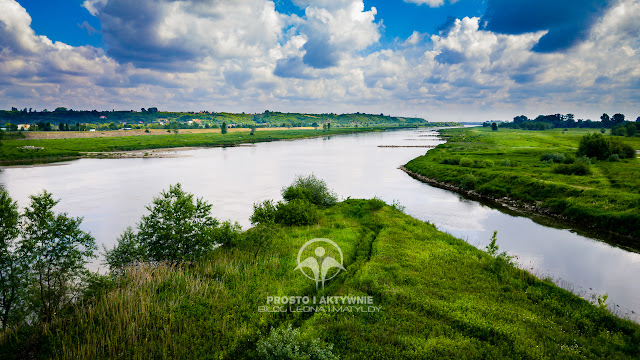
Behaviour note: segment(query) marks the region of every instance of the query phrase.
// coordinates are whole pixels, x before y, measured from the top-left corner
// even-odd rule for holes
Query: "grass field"
[[[564,175],[553,172],[559,165],[542,159],[545,154],[560,154],[574,157],[581,137],[595,130],[572,129],[566,132],[560,129],[541,131],[531,131],[504,129],[494,132],[487,128],[447,129],[441,133],[449,137],[448,142],[404,165],[408,170],[431,179],[456,186],[490,198],[515,200],[524,205],[532,205],[539,211],[560,216],[572,222],[587,226],[600,231],[612,232],[630,237],[633,248],[640,250],[640,160],[626,159],[614,162],[591,159],[590,175]],[[640,149],[640,138],[625,138],[615,137],[636,149]]]
[[[386,128],[336,128],[329,131],[306,129],[271,130],[257,129],[254,135],[249,134],[250,129],[243,131],[234,129],[225,134],[221,134],[219,130],[200,131],[192,133],[183,133],[182,129],[177,135],[168,133],[149,135],[132,134],[131,136],[118,136],[102,137],[100,132],[96,132],[96,137],[76,137],[57,139],[35,139],[28,137],[24,139],[8,139],[0,142],[0,164],[7,165],[53,161],[81,157],[83,153],[125,151],[163,148],[211,146],[232,146],[244,143],[252,143],[294,139],[309,137],[337,135],[361,132],[379,131]],[[107,133],[128,134],[128,131],[115,131]]]
[[[194,359],[261,359],[257,344],[274,343],[280,347],[290,345],[291,337],[270,338],[273,329],[299,331],[295,341],[330,351],[342,359],[407,359],[450,358],[455,359],[638,358],[640,354],[640,326],[612,315],[606,310],[496,258],[376,200],[348,200],[323,211],[318,225],[305,227],[275,227],[264,236],[264,229],[249,229],[259,241],[219,249],[205,260],[190,268],[164,266],[132,268],[128,274],[88,301],[49,325],[6,332],[0,338],[0,358],[35,357],[67,359],[156,358]],[[317,292],[314,283],[294,270],[298,250],[303,243],[317,237],[333,239],[344,252],[346,270]],[[306,296],[373,296],[374,306],[382,306],[379,312],[264,313],[257,308],[266,304],[267,296]]]

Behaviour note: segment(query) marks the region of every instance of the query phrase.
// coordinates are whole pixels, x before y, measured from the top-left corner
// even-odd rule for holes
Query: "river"
[[[515,215],[420,182],[401,171],[398,167],[429,150],[425,147],[443,142],[434,131],[420,129],[356,134],[290,141],[282,141],[227,148],[207,148],[174,152],[176,157],[137,159],[83,159],[44,166],[5,168],[0,174],[0,183],[23,208],[28,202],[28,196],[46,189],[61,200],[56,210],[84,217],[83,229],[91,232],[101,246],[112,247],[118,235],[128,226],[135,226],[154,196],[179,181],[186,190],[212,203],[214,215],[219,219],[237,221],[248,228],[253,203],[268,199],[281,199],[280,190],[298,175],[314,174],[325,181],[342,198],[370,198],[376,196],[390,203],[395,201],[401,204],[409,215],[434,224],[440,229],[481,248],[487,245],[494,230],[498,230],[498,246],[517,258],[513,260],[540,277],[550,277],[558,284],[586,298],[607,293],[609,306],[618,315],[640,321],[640,288],[637,284],[640,274],[640,255],[576,233],[570,230],[538,224],[528,217]],[[378,147],[381,145],[413,146],[409,147]],[[99,268],[100,262],[94,262],[92,267]]]

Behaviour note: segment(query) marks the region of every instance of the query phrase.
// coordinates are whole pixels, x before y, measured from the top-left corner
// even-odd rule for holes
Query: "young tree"
[[[497,123],[493,122],[495,123],[492,123],[491,128],[492,126],[492,131],[497,131],[498,129]]]
[[[49,322],[61,308],[72,300],[75,293],[74,288],[86,273],[85,266],[89,258],[94,257],[94,252],[96,248],[95,239],[89,234],[79,229],[83,218],[71,218],[65,213],[55,214],[52,209],[60,200],[53,200],[52,194],[44,190],[42,193],[30,197],[31,203],[25,210],[23,215],[24,221],[23,238],[20,243],[20,250],[22,258],[30,265],[30,275],[35,284],[37,302],[34,304],[36,310],[45,322]]]
[[[19,235],[19,215],[17,203],[11,199],[8,193],[4,188],[0,188],[0,312],[0,320],[3,329],[18,322],[17,310],[20,304],[25,285],[25,268],[16,250],[16,240]]]
[[[139,230],[137,236],[141,244],[146,247],[149,260],[156,261],[191,261],[200,257],[213,248],[215,244],[215,231],[219,223],[211,214],[212,205],[201,199],[194,199],[194,195],[184,192],[180,184],[170,186],[169,191],[163,191],[159,197],[154,198],[153,203],[146,208],[151,212],[147,216],[143,216],[138,226]]]
[[[227,132],[227,126],[226,122],[223,122],[221,126],[221,132],[222,134],[226,134]]]

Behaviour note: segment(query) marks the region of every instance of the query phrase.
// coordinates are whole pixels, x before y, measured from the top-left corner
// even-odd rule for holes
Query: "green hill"
[[[9,331],[0,336],[0,358],[146,359],[153,358],[197,359],[252,359],[275,358],[324,359],[409,359],[444,358],[467,359],[479,358],[532,359],[558,358],[577,359],[640,357],[640,326],[612,315],[606,310],[511,265],[505,257],[484,252],[375,199],[371,200],[347,200],[320,212],[319,225],[296,227],[275,225],[268,231],[261,227],[248,230],[244,242],[215,250],[212,255],[192,266],[141,266],[131,269],[123,276],[104,285],[83,303],[48,325]],[[300,246],[312,238],[330,238],[343,250],[345,271],[326,283],[326,288],[316,291],[316,285],[294,269]],[[268,296],[370,296],[378,312],[259,312],[260,307],[268,305]],[[311,355],[296,357],[296,349]]]

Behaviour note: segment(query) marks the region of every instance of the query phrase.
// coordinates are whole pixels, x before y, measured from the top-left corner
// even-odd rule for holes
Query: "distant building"
[[[98,118],[102,119],[107,119],[107,117],[103,115]]]
[[[30,125],[28,124],[18,124],[17,126],[18,130],[28,130],[30,129]]]
[[[91,132],[95,132],[96,130],[97,129],[92,129],[94,128],[88,130]]]

